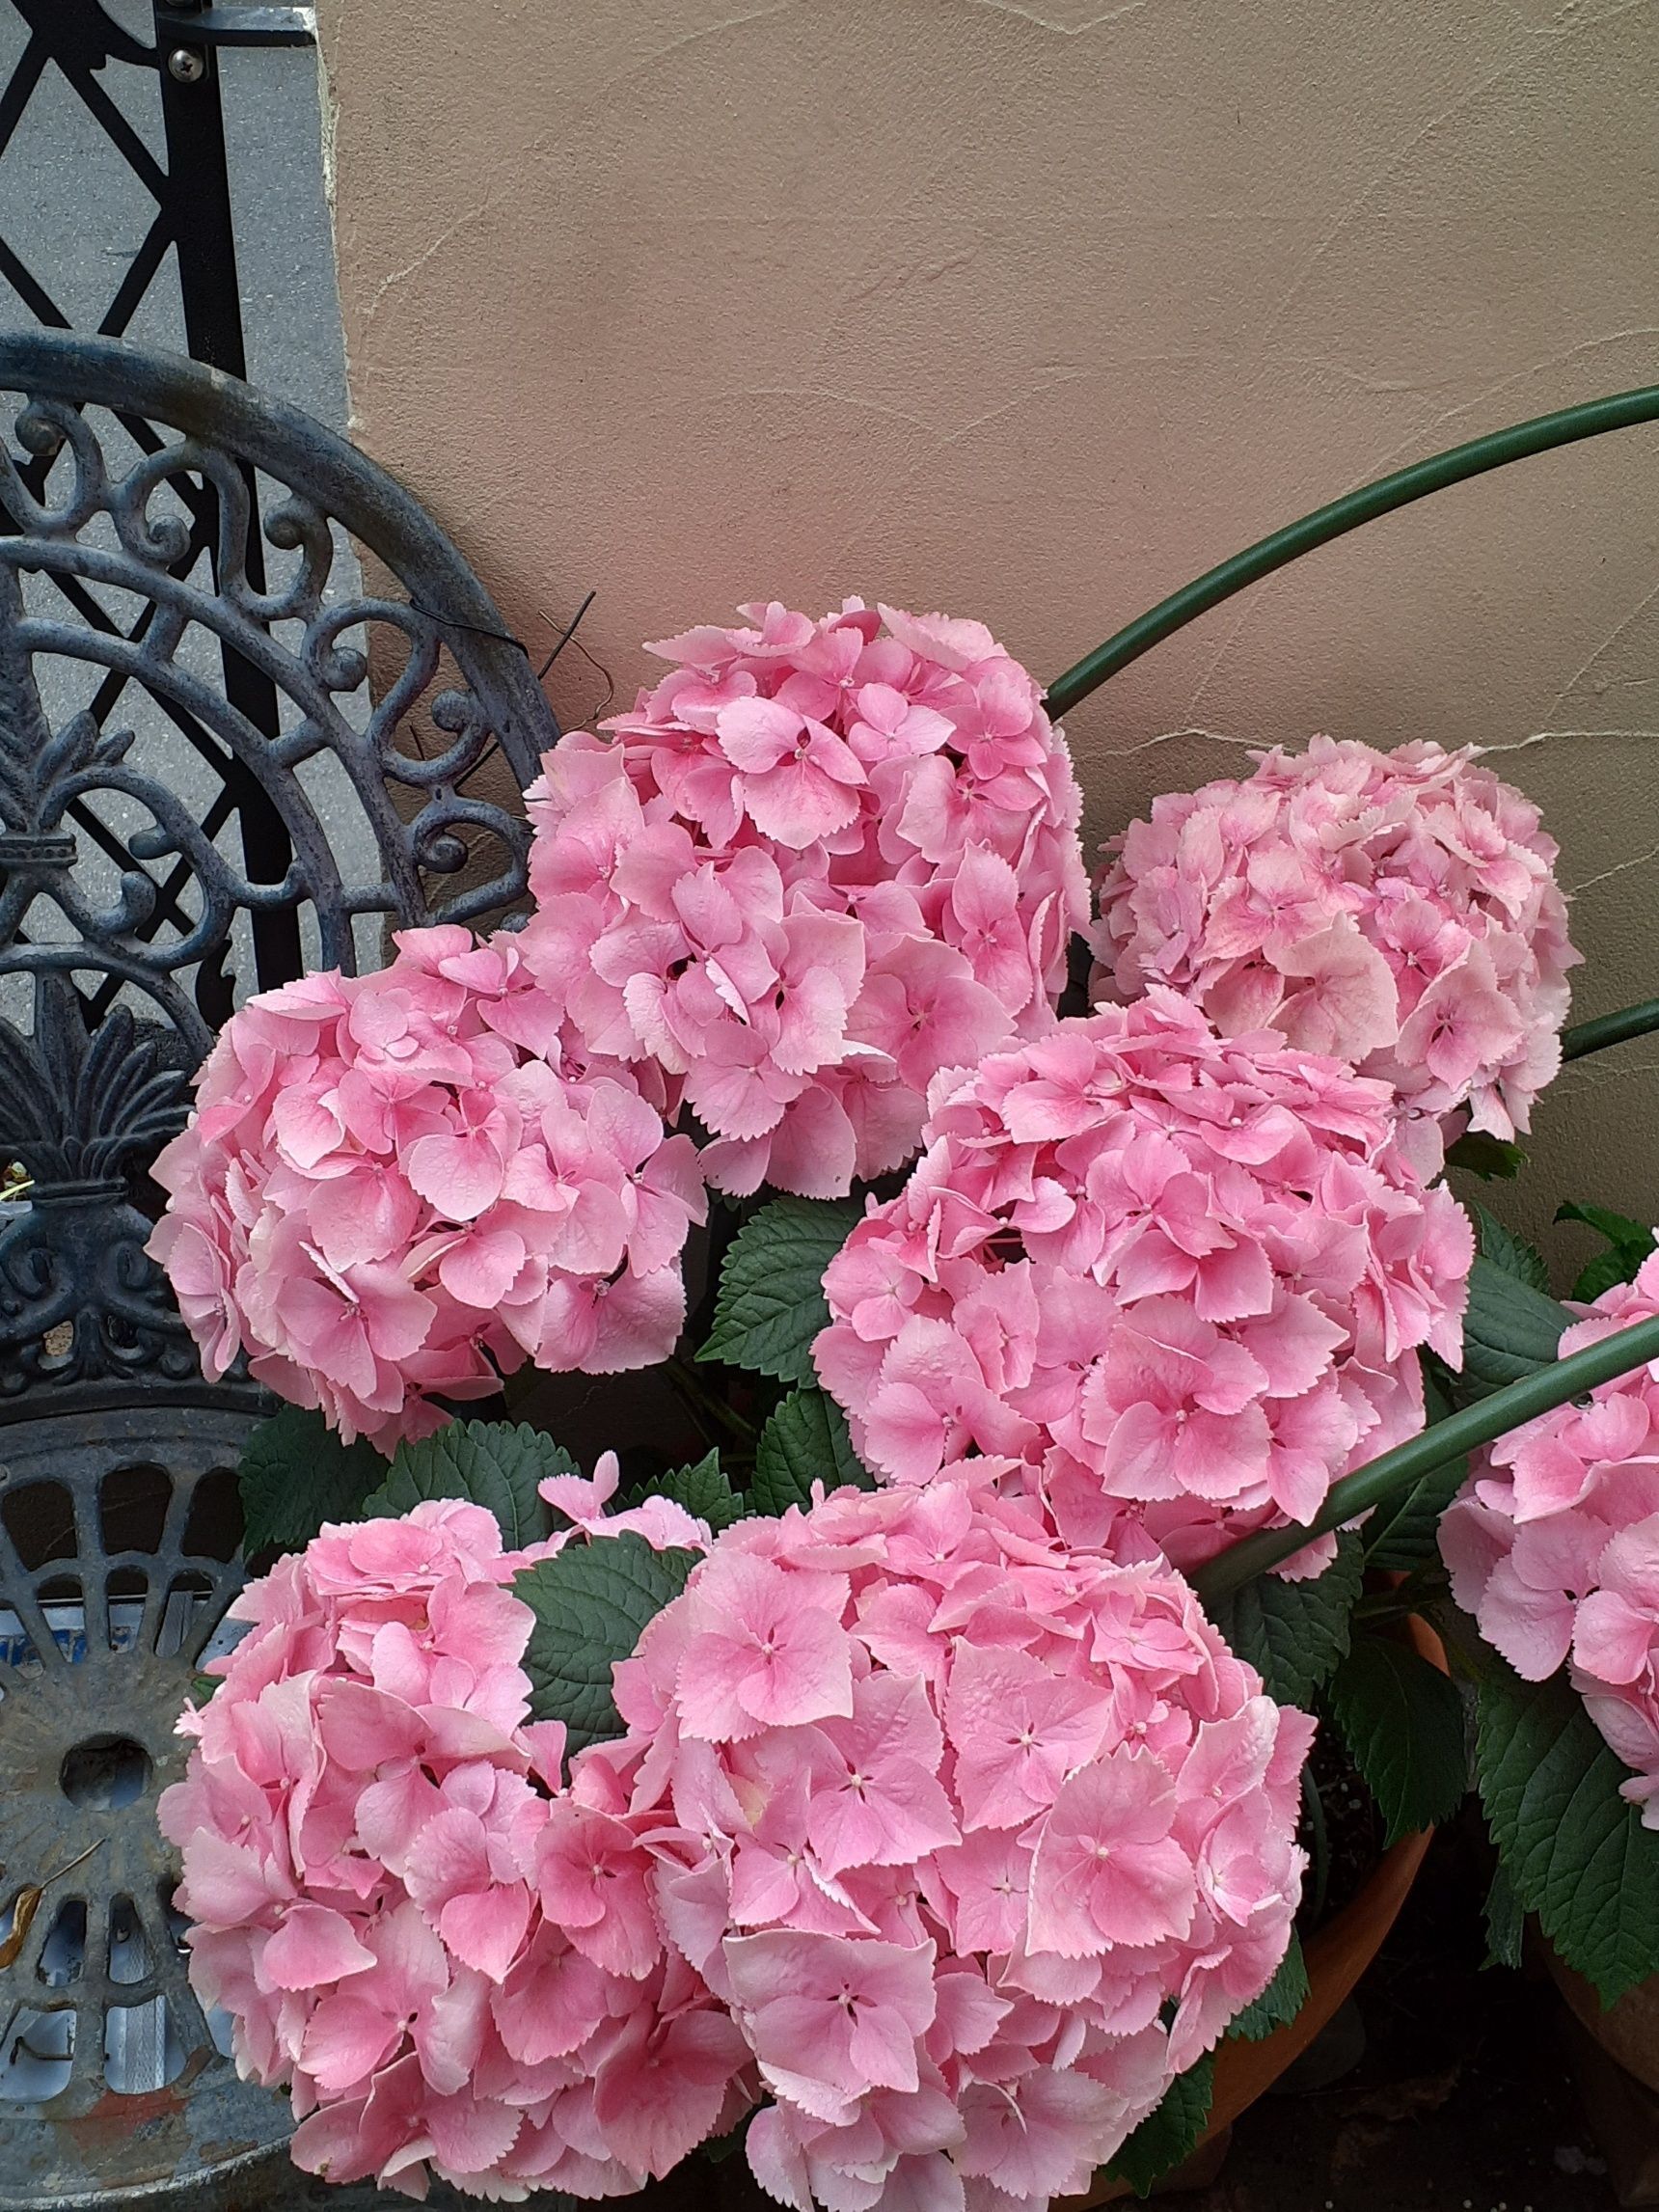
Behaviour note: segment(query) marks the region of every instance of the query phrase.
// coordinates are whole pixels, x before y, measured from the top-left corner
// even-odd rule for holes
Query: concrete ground
[[[224,49],[219,57],[250,380],[341,428],[347,417],[344,359],[330,224],[323,188],[319,67],[314,49]],[[61,74],[49,67],[0,163],[0,232],[80,331],[95,329],[154,213],[154,204]],[[111,62],[98,79],[145,145],[161,160],[163,145],[157,85],[150,70]],[[152,285],[126,334],[144,344],[185,350],[177,282],[170,260]],[[8,81],[28,39],[28,24],[10,0],[0,0],[0,89]],[[153,34],[150,0],[102,0],[106,14],[148,45]],[[0,279],[0,327],[30,323],[35,317]]]

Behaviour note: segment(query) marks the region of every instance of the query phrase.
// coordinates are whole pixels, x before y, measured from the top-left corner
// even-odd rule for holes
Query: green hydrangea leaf
[[[403,1515],[425,1499],[465,1499],[487,1508],[498,1518],[505,1549],[516,1550],[546,1539],[554,1525],[549,1510],[538,1494],[538,1484],[550,1477],[582,1473],[574,1459],[544,1433],[523,1424],[456,1420],[427,1438],[400,1446],[381,1487],[365,1502],[364,1517]]]
[[[1467,1458],[1462,1456],[1424,1476],[1406,1492],[1378,1506],[1368,1517],[1361,1531],[1368,1566],[1387,1571],[1410,1573],[1438,1560],[1438,1527],[1441,1516],[1467,1479]],[[1454,1408],[1425,1360],[1424,1391],[1427,1425],[1430,1427],[1445,1419]]]
[[[749,1503],[758,1514],[776,1517],[795,1504],[809,1505],[812,1482],[821,1480],[827,1491],[851,1486],[868,1490],[876,1487],[853,1448],[844,1413],[827,1394],[817,1388],[798,1388],[782,1401],[768,1421],[757,1442],[755,1469],[749,1491]]]
[[[861,1215],[856,1204],[783,1197],[769,1202],[738,1233],[723,1262],[712,1333],[696,1356],[763,1374],[787,1382],[813,1383],[816,1379],[810,1356],[811,1341],[830,1323],[822,1277]]]
[[[1454,1814],[1469,1788],[1463,1704],[1451,1679],[1403,1642],[1373,1634],[1358,1637],[1325,1687],[1324,1701],[1351,1758],[1386,1822],[1385,1845],[1440,1824]]]
[[[1534,1289],[1548,1294],[1550,1286],[1547,1263],[1537,1247],[1502,1223],[1482,1206],[1476,1204],[1470,1209],[1476,1224],[1478,1252],[1499,1269]]]
[[[1349,1650],[1351,1610],[1360,1591],[1365,1563],[1364,1545],[1353,1531],[1337,1536],[1337,1558],[1316,1578],[1290,1582],[1272,1574],[1260,1575],[1210,1608],[1215,1625],[1236,1652],[1260,1671],[1268,1694],[1279,1702],[1311,1709],[1317,1693]]]
[[[1655,1234],[1649,1226],[1611,1210],[1579,1202],[1566,1202],[1557,1210],[1556,1221],[1575,1221],[1591,1227],[1607,1242],[1608,1249],[1591,1260],[1578,1276],[1571,1293],[1574,1299],[1590,1303],[1617,1284],[1631,1281],[1655,1248]]]
[[[386,1476],[387,1461],[376,1448],[363,1440],[344,1445],[317,1412],[290,1406],[260,1423],[251,1435],[239,1462],[237,1477],[244,1520],[243,1553],[251,1561],[272,1551],[290,1552],[305,1547],[325,1523],[359,1518],[365,1502]]]
[[[530,1682],[532,1718],[564,1722],[569,1754],[623,1732],[612,1692],[612,1667],[631,1654],[647,1624],[679,1594],[698,1555],[687,1549],[655,1550],[639,1534],[628,1532],[615,1537],[576,1543],[513,1577],[512,1592],[531,1607],[536,1619],[523,1663]]]
[[[1643,1246],[1647,1253],[1653,1249],[1654,1238],[1651,1226],[1613,1210],[1583,1202],[1569,1201],[1559,1206],[1555,1217],[1557,1221],[1573,1221],[1589,1226],[1613,1244],[1626,1243]]]
[[[1627,1247],[1615,1246],[1591,1258],[1575,1278],[1570,1295],[1575,1301],[1592,1303],[1611,1288],[1633,1280],[1646,1255],[1633,1257]]]
[[[1470,1130],[1455,1140],[1446,1151],[1446,1165],[1490,1179],[1512,1179],[1518,1176],[1529,1156],[1520,1145],[1483,1132]]]
[[[1464,1324],[1464,1368],[1457,1383],[1457,1395],[1466,1404],[1555,1362],[1560,1336],[1571,1318],[1559,1302],[1483,1252],[1474,1262]]]
[[[1482,1967],[1504,1967],[1518,1971],[1522,1964],[1522,1945],[1525,1916],[1501,1858],[1495,1868],[1483,1910],[1487,1946]]]
[[[1557,1952],[1595,1986],[1605,2005],[1659,1970],[1659,1833],[1642,1827],[1638,1810],[1618,1794],[1629,1773],[1602,1738],[1563,1672],[1541,1683],[1526,1683],[1493,1656],[1479,1691],[1476,1767],[1488,1823],[1520,1910],[1533,1913]]]
[[[1292,1928],[1286,1955],[1265,1991],[1233,2019],[1226,2032],[1230,2038],[1258,2041],[1294,2019],[1310,1992],[1305,1959],[1298,1937]]]
[[[1195,2150],[1203,2135],[1211,2103],[1213,2084],[1213,2058],[1208,2054],[1172,2082],[1158,2107],[1129,2136],[1106,2167],[1108,2176],[1127,2182],[1138,2198],[1146,2198],[1158,2179],[1183,2163]]]
[[[635,1507],[653,1495],[668,1498],[706,1522],[715,1534],[744,1516],[747,1508],[745,1499],[735,1491],[721,1468],[718,1450],[711,1450],[703,1460],[634,1487],[624,1503]]]

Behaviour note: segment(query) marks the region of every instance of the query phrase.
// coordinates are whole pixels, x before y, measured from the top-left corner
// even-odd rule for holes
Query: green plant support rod
[[[1515,1382],[1422,1432],[1334,1485],[1320,1512],[1309,1525],[1258,1532],[1239,1540],[1190,1578],[1206,1601],[1225,1597],[1303,1547],[1313,1538],[1343,1526],[1370,1509],[1405,1490],[1445,1464],[1599,1385],[1659,1358],[1659,1318],[1652,1318],[1607,1337]]]
[[[1659,1029],[1659,999],[1650,999],[1568,1027],[1562,1033],[1563,1061],[1569,1061]]]
[[[1586,438],[1659,420],[1659,387],[1647,387],[1591,401],[1524,422],[1442,452],[1346,494],[1220,563],[1132,621],[1058,677],[1047,690],[1047,708],[1057,720],[1127,665],[1214,606],[1304,554],[1358,527],[1436,491],[1508,463]]]

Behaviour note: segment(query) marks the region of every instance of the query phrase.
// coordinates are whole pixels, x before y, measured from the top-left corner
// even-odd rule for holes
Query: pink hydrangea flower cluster
[[[507,1556],[494,1516],[471,1503],[423,1503],[405,1518],[332,1528],[241,1595],[231,1612],[253,1628],[225,1662],[219,1690],[184,1726],[197,1736],[185,1779],[162,1795],[160,1821],[184,1857],[179,1904],[192,1920],[190,1976],[203,2004],[231,2012],[239,2071],[293,2094],[296,2163],[339,2182],[367,2178],[423,2197],[428,2171],[471,2193],[510,2198],[547,2187],[594,2196],[631,2192],[747,2109],[747,2047],[723,2006],[658,1931],[638,1831],[564,1787],[562,1724],[530,1720],[530,1683],[521,1664],[534,1616],[505,1583],[576,1534]],[[604,1520],[615,1468],[603,1462],[594,1486],[569,1478],[544,1487],[595,1538],[633,1528],[655,1544],[706,1545],[708,1528],[666,1502]]]
[[[1040,688],[981,625],[850,602],[819,622],[775,604],[742,609],[752,627],[696,629],[650,647],[676,667],[611,724],[614,742],[577,732],[548,755],[529,804],[535,830],[530,880],[539,907],[524,935],[525,954],[591,1053],[655,1065],[712,1137],[701,1158],[713,1185],[742,1194],[761,1185],[824,1197],[898,1166],[916,1150],[928,1083],[941,1067],[972,1064],[997,1043],[1046,1029],[1065,979],[1068,941],[1087,921],[1087,887],[1077,832],[1081,800],[1063,742],[1043,712]]]
[[[1595,1388],[1587,1398],[1544,1414],[1491,1446],[1440,1523],[1440,1543],[1458,1604],[1475,1616],[1483,1637],[1528,1680],[1543,1680],[1570,1661],[1570,1678],[1606,1742],[1633,1772],[1622,1794],[1641,1807],[1644,1825],[1659,1828],[1659,1361]],[[1634,1281],[1604,1292],[1561,1337],[1562,1358],[1615,1331],[1659,1314],[1658,1254],[1646,1262]]]
[[[614,1773],[613,1818],[630,1823],[656,1857],[652,1893],[666,1940],[731,2009],[769,2099],[746,2131],[748,2162],[765,2190],[798,2211],[869,2212],[876,2206],[998,2212],[1075,2192],[1274,1974],[1288,1944],[1304,1861],[1294,1843],[1299,1777],[1314,1724],[1264,1697],[1259,1677],[1230,1654],[1183,1582],[1161,1565],[1123,1566],[1060,1545],[1029,1504],[965,1480],[916,1491],[855,1492],[728,1529],[615,1674],[628,1737],[584,1756]]]
[[[545,1368],[607,1373],[666,1358],[682,1325],[685,1298],[680,1258],[690,1223],[704,1218],[706,1196],[690,1138],[670,1135],[627,1067],[572,1057],[560,1015],[506,934],[480,944],[458,926],[403,932],[391,966],[358,979],[321,972],[253,999],[232,1017],[200,1074],[194,1119],[152,1170],[171,1199],[149,1248],[167,1270],[210,1378],[247,1350],[252,1372],[295,1404],[320,1408],[347,1439],[362,1433],[386,1451],[449,1417],[434,1399],[485,1395],[528,1356]]]
[[[1060,1024],[1050,1035],[935,1086],[925,1154],[895,1200],[871,1206],[824,1278],[831,1321],[813,1348],[820,1379],[845,1409],[865,1463],[891,1482],[922,1485],[979,1454],[1006,1486],[1040,1497],[1065,1541],[1131,1557],[1150,1538],[1177,1567],[1192,1566],[1245,1530],[1310,1521],[1336,1477],[1423,1426],[1417,1348],[1427,1343],[1455,1365],[1473,1241],[1467,1217],[1444,1188],[1426,1188],[1398,1146],[1387,1087],[1263,1032],[1223,1040],[1186,1000],[1157,986],[1132,1006]],[[1306,1573],[1330,1554],[1330,1540],[1298,1555],[1290,1571]]]
[[[253,1631],[221,1667],[221,1688],[185,1725],[199,1741],[160,1817],[183,1854],[193,1982],[204,2003],[230,2008],[242,2072],[292,2090],[303,2168],[423,2194],[428,2172],[479,2196],[630,2194],[764,2103],[746,2135],[750,2165],[769,2192],[803,2211],[1004,2212],[1077,2189],[1274,1974],[1288,1944],[1304,1860],[1292,1838],[1312,1720],[1272,1705],[1168,1569],[1068,1553],[1026,1502],[965,1481],[918,1491],[849,1492],[720,1537],[665,1502],[606,1520],[615,1469],[543,1487],[591,1540],[633,1526],[650,1542],[710,1552],[614,1676],[628,1733],[563,1761],[563,1728],[528,1719],[530,1608],[503,1584],[576,1533],[507,1557],[491,1516],[466,1503],[424,1503],[405,1519],[329,1529],[237,1602]]]
[[[1560,1067],[1559,1034],[1569,1004],[1565,973],[1580,958],[1568,941],[1565,903],[1554,878],[1558,850],[1530,801],[1462,752],[1418,742],[1386,754],[1362,744],[1314,737],[1305,755],[1263,752],[1253,776],[1155,800],[1151,814],[1109,844],[1094,942],[1113,995],[1127,1000],[1157,982],[1190,995],[1225,1034],[1273,1026],[1293,1045],[1336,1056],[1393,1084],[1410,1112],[1438,1117],[1465,1107],[1474,1127],[1507,1138],[1528,1128],[1531,1101]]]

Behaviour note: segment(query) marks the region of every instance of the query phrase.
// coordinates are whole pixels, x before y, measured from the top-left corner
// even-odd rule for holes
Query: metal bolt
[[[193,84],[200,82],[206,74],[206,60],[201,49],[180,45],[168,55],[167,66],[169,75],[180,84]]]

